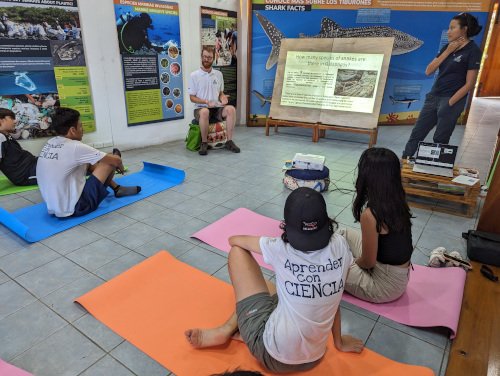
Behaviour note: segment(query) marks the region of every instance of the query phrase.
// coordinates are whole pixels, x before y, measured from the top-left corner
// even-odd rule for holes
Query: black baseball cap
[[[284,210],[285,228],[287,238],[291,246],[297,250],[308,252],[325,248],[328,244],[333,233],[333,228],[328,217],[325,200],[321,194],[313,189],[305,187],[301,187],[294,190],[288,197],[286,201]]]

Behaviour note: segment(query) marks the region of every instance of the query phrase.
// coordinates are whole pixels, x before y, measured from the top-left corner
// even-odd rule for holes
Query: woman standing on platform
[[[481,51],[475,42],[470,39],[481,31],[482,27],[478,23],[477,18],[468,13],[460,13],[451,20],[448,31],[448,37],[449,43],[442,48],[435,59],[430,62],[425,71],[426,75],[431,75],[438,69],[438,75],[431,90],[427,95],[422,109],[402,155],[403,159],[414,156],[419,142],[423,140],[435,125],[436,129],[433,139],[435,143],[447,144],[454,130],[457,120],[465,106],[468,92],[473,89],[476,81],[481,60]]]
[[[384,303],[398,299],[405,291],[408,284],[410,261],[413,250],[411,227],[411,213],[407,203],[401,180],[400,162],[396,154],[389,149],[381,148],[370,148],[363,153],[358,163],[358,175],[355,186],[356,196],[353,205],[353,217],[361,224],[361,231],[350,228],[344,230],[343,234],[347,241],[355,260],[350,267],[345,286],[345,291],[363,300],[375,303]]]

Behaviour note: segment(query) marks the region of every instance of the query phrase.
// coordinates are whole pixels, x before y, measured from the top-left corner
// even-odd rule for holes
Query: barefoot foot
[[[232,333],[228,333],[228,331],[223,327],[220,327],[212,329],[189,329],[185,331],[185,335],[187,340],[193,347],[198,348],[202,348],[216,346],[221,345],[227,342],[231,337]]]

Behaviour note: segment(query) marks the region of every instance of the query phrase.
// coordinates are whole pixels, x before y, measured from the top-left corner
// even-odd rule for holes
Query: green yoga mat
[[[13,184],[3,175],[1,175],[0,178],[0,196],[8,195],[18,193],[39,189],[37,185],[25,186],[17,186]]]
[[[25,186],[17,186],[13,184],[8,180],[6,176],[2,175],[0,175],[0,196],[2,196],[19,193],[30,191],[39,189],[37,185]],[[126,165],[124,168],[124,172],[128,171],[128,167]]]

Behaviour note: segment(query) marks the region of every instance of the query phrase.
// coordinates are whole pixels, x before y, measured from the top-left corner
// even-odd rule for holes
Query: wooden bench
[[[473,270],[467,274],[459,324],[456,337],[453,341],[450,352],[446,376],[493,376],[500,375],[500,282],[493,282],[482,276],[480,272],[481,264],[476,262],[472,262]],[[500,277],[500,267],[490,267],[496,275]]]
[[[403,187],[407,195],[409,205],[415,207],[468,217],[472,217],[476,208],[480,191],[480,183],[478,182],[472,186],[468,186],[452,182],[453,178],[414,172],[413,171],[413,166],[406,161],[403,161],[402,168],[402,179]],[[443,186],[450,188],[455,188],[459,191],[444,190]],[[439,203],[454,204],[454,206],[444,207]],[[454,168],[454,177],[459,175],[458,168]],[[414,198],[424,198],[427,200],[416,202]]]
[[[378,130],[377,128],[369,129],[357,128],[332,125],[327,125],[320,123],[311,123],[274,119],[270,116],[266,121],[266,129],[265,134],[269,137],[269,128],[274,127],[275,133],[278,133],[278,129],[280,126],[291,127],[298,127],[312,129],[312,142],[318,142],[320,138],[324,138],[327,130],[331,130],[335,131],[361,134],[365,134],[369,136],[369,143],[368,148],[373,146],[377,143]]]

